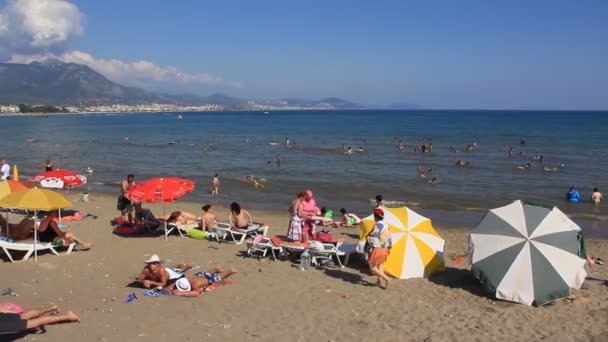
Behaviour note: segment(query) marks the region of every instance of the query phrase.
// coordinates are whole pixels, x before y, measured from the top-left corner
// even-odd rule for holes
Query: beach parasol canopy
[[[0,198],[1,198],[11,193],[19,190],[31,188],[31,186],[21,182],[13,180],[8,180],[0,182]]]
[[[0,207],[14,208],[18,209],[33,210],[35,211],[35,218],[36,216],[36,211],[41,210],[47,211],[67,208],[72,206],[72,203],[59,194],[50,190],[35,188],[24,189],[13,192],[1,198],[0,199]],[[34,229],[34,251],[35,259],[37,262],[37,229]]]
[[[404,279],[425,277],[436,271],[443,270],[444,266],[443,253],[445,240],[434,230],[430,219],[422,216],[406,207],[399,208],[384,208],[384,222],[388,224],[393,246],[384,266],[385,272],[397,278]],[[370,215],[362,220],[360,227],[360,240],[364,240],[375,225],[374,216]]]
[[[580,288],[587,274],[585,268],[586,260],[579,256],[579,235],[582,229],[556,207],[521,201],[516,201],[509,205],[491,210],[484,216],[479,224],[471,233],[469,254],[471,258],[472,271],[486,289],[498,298],[530,305],[534,303],[541,305],[559,298],[569,297],[571,288]]]
[[[33,188],[29,189],[24,189],[13,192],[1,198],[0,199],[0,207],[33,210],[42,210],[47,211],[71,207],[72,203],[70,202],[61,195],[55,192],[49,190],[37,188]]]
[[[196,182],[176,177],[171,177],[169,178],[155,178],[138,183],[131,187],[125,195],[128,199],[134,202],[145,202],[149,203],[156,202],[163,202],[163,215],[166,216],[166,210],[165,203],[170,203],[182,197],[193,190]],[[165,239],[168,238],[167,222],[163,219],[165,232]]]
[[[167,203],[172,202],[182,197],[193,190],[195,185],[194,181],[184,179],[175,177],[169,178],[155,178],[138,183],[129,189],[129,191],[124,195],[130,200],[136,202],[145,202],[149,203],[154,202],[163,202]]]
[[[87,180],[86,176],[77,173],[69,170],[56,170],[52,171],[49,171],[42,173],[30,178],[29,180],[35,182],[40,182],[42,187],[58,188],[79,186],[85,184],[86,184]]]

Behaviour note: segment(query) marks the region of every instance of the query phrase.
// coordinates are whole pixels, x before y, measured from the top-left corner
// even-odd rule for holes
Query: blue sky
[[[82,14],[83,32],[45,52],[83,51],[97,59],[131,62],[146,60],[160,67],[174,66],[179,72],[206,76],[191,82],[149,82],[144,79],[130,82],[128,76],[114,75],[122,83],[146,85],[150,88],[206,94],[220,92],[235,96],[266,99],[292,97],[315,99],[334,96],[365,104],[414,103],[426,108],[582,109],[608,109],[608,0],[574,1],[335,1],[116,1],[112,0],[96,1],[80,0],[72,2]]]

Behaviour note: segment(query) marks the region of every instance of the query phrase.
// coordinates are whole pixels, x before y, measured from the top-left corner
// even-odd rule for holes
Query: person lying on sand
[[[158,255],[153,255],[144,262],[146,265],[139,276],[137,278],[137,282],[146,288],[157,287],[163,287],[175,282],[178,279],[184,277],[184,272],[193,267],[184,263],[177,264],[174,268],[166,268],[162,265],[163,262]]]
[[[12,304],[8,303],[0,304],[0,334],[7,333],[19,333],[28,329],[38,328],[42,326],[64,322],[80,322],[80,319],[71,310],[64,314],[57,314],[49,316],[44,316],[45,314],[59,311],[59,309],[56,305],[23,311],[23,309],[15,311],[16,307]]]
[[[224,283],[226,279],[237,272],[237,269],[231,268],[227,271],[223,271],[220,267],[216,267],[210,272],[205,272],[198,276],[187,278],[180,278],[175,283],[164,288],[164,290],[168,291],[172,294],[177,296],[192,297],[198,297],[203,292],[211,291]]]

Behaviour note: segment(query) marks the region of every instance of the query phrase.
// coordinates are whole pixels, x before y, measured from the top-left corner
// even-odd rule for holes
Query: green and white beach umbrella
[[[520,201],[516,201],[506,206],[490,210],[483,218],[480,223],[471,233],[469,254],[471,259],[472,271],[486,289],[498,298],[530,305],[534,303],[541,305],[559,298],[569,297],[570,288],[580,288],[587,274],[585,267],[586,260],[579,256],[579,241],[580,227],[557,208]]]

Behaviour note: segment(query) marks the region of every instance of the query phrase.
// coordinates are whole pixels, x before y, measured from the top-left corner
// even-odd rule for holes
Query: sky
[[[272,99],[292,98],[317,99],[334,96],[369,106],[384,106],[394,103],[408,103],[435,109],[608,109],[608,0],[535,0],[389,1],[338,0],[282,1],[112,0],[0,0],[0,60],[23,63],[54,57],[65,61],[87,64],[107,77],[122,84],[175,93],[186,92],[204,95],[220,93],[243,98]]]

